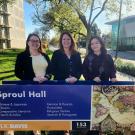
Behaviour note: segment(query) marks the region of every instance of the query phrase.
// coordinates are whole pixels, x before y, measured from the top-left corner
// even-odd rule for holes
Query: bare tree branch
[[[78,34],[83,36],[85,37],[87,36],[83,33],[79,32]]]
[[[108,1],[109,0],[105,0],[103,4],[101,9],[93,19],[91,23],[91,27],[97,17],[104,11],[105,6]]]
[[[101,10],[101,7],[97,7],[93,9],[93,11],[100,8]]]
[[[87,22],[85,15],[81,14],[81,12],[77,9],[75,9],[79,17],[83,24],[84,24],[84,25],[86,29],[88,25]]]
[[[89,25],[92,17],[94,2],[95,0],[92,0],[91,8],[90,9],[90,13],[88,23]]]
[[[46,22],[42,20],[39,14],[39,8],[37,4],[34,5],[33,2],[32,4],[34,8],[36,13],[34,14],[37,19],[38,19],[40,23],[45,24],[46,24]]]
[[[84,25],[86,29],[88,25],[87,22],[85,15],[83,15],[83,13],[81,11],[74,7],[73,6],[71,2],[67,2],[76,12],[77,13],[79,18],[82,22]]]

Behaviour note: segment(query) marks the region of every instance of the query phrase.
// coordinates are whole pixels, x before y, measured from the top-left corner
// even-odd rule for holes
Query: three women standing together
[[[19,79],[24,80],[31,80],[41,82],[45,81],[51,78],[51,74],[53,74],[55,80],[65,80],[70,83],[74,83],[75,82],[80,78],[82,71],[82,64],[80,54],[76,51],[75,50],[75,44],[71,35],[67,32],[63,33],[62,32],[60,39],[60,49],[54,52],[52,58],[51,65],[50,62],[49,57],[44,53],[42,52],[41,43],[40,39],[39,39],[38,35],[34,34],[30,34],[27,39],[26,43],[26,47],[25,51],[19,54],[18,54],[15,67],[15,74]]]
[[[98,82],[103,81],[116,81],[116,70],[112,58],[107,52],[105,48],[105,46],[101,38],[99,37],[92,37],[90,40],[88,50],[88,54],[85,58],[83,64],[82,64],[80,55],[75,49],[75,44],[73,39],[70,33],[66,32],[65,32],[61,34],[59,44],[60,48],[54,52],[52,57],[51,62],[47,54],[43,53],[40,38],[35,34],[30,34],[27,39],[26,43],[26,47],[25,51],[19,54],[18,54],[15,67],[15,74],[19,79],[24,80],[29,80],[38,81],[39,83],[43,83],[42,82],[50,79],[52,74],[54,75],[54,80],[64,80],[69,83],[73,83],[77,81],[80,77],[82,73],[86,81],[87,80],[93,80]]]

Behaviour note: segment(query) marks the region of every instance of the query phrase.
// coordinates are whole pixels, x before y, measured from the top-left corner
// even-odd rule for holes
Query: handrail
[[[34,85],[39,84],[44,85],[42,84],[55,85],[66,85],[64,84],[69,85],[134,85],[135,83],[135,82],[131,81],[119,81],[115,82],[107,81],[100,82],[90,81],[77,81],[76,83],[72,84],[66,82],[62,80],[58,80],[60,81],[56,80],[45,81],[42,83],[38,83],[40,82],[25,80],[26,81],[22,80],[24,81],[17,80],[19,81],[13,81],[6,80],[2,81],[2,84],[12,84],[23,85],[30,84]]]

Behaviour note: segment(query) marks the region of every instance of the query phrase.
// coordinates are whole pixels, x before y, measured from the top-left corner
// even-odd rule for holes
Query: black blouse
[[[114,63],[112,57],[108,54],[101,54],[98,56],[94,54],[93,54],[86,56],[86,58],[84,59],[83,66],[83,75],[86,81],[87,80],[92,80],[96,77],[101,77],[99,78],[103,81],[107,81],[111,78],[116,78],[116,69],[114,65]]]
[[[73,53],[69,59],[64,52],[60,50],[56,50],[53,54],[51,62],[52,64],[52,72],[54,76],[54,80],[64,80],[70,76],[73,76],[77,78],[78,79],[80,78],[82,71],[82,64],[80,54],[77,52]]]
[[[29,52],[25,51],[19,54],[18,55],[16,60],[15,69],[15,73],[16,77],[17,77],[22,80],[34,80],[32,79],[36,76],[35,75],[32,65],[32,57],[31,57]],[[51,66],[49,58],[45,53],[42,53],[42,54],[47,61],[48,62],[48,66],[46,70],[46,73],[45,78],[46,76],[49,80],[51,77],[51,69],[50,65]]]

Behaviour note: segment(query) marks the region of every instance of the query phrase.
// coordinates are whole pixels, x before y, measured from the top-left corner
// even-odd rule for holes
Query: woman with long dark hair
[[[25,51],[18,54],[16,61],[15,68],[15,73],[16,77],[17,77],[21,80],[25,80],[36,81],[40,83],[41,83],[50,79],[51,77],[50,61],[48,55],[43,52],[41,44],[41,41],[38,35],[34,33],[30,34],[29,34],[27,39],[26,42],[26,46]],[[30,134],[38,135],[36,134],[41,135],[41,132],[39,131],[34,131]]]
[[[96,36],[95,36],[91,38],[89,42],[88,53],[88,54],[85,58],[83,64],[83,75],[86,81],[87,80],[93,80],[97,82],[104,81],[110,81],[108,80],[115,82],[116,80],[116,71],[113,60],[111,56],[112,55],[107,54],[107,51],[105,47],[104,43],[100,37]]]
[[[15,68],[15,75],[21,80],[25,80],[38,81],[40,83],[47,80],[51,78],[51,74],[50,63],[49,57],[43,52],[41,44],[41,41],[38,35],[33,33],[31,34],[29,34],[27,39],[26,42],[26,46],[25,51],[18,54],[16,61]]]

